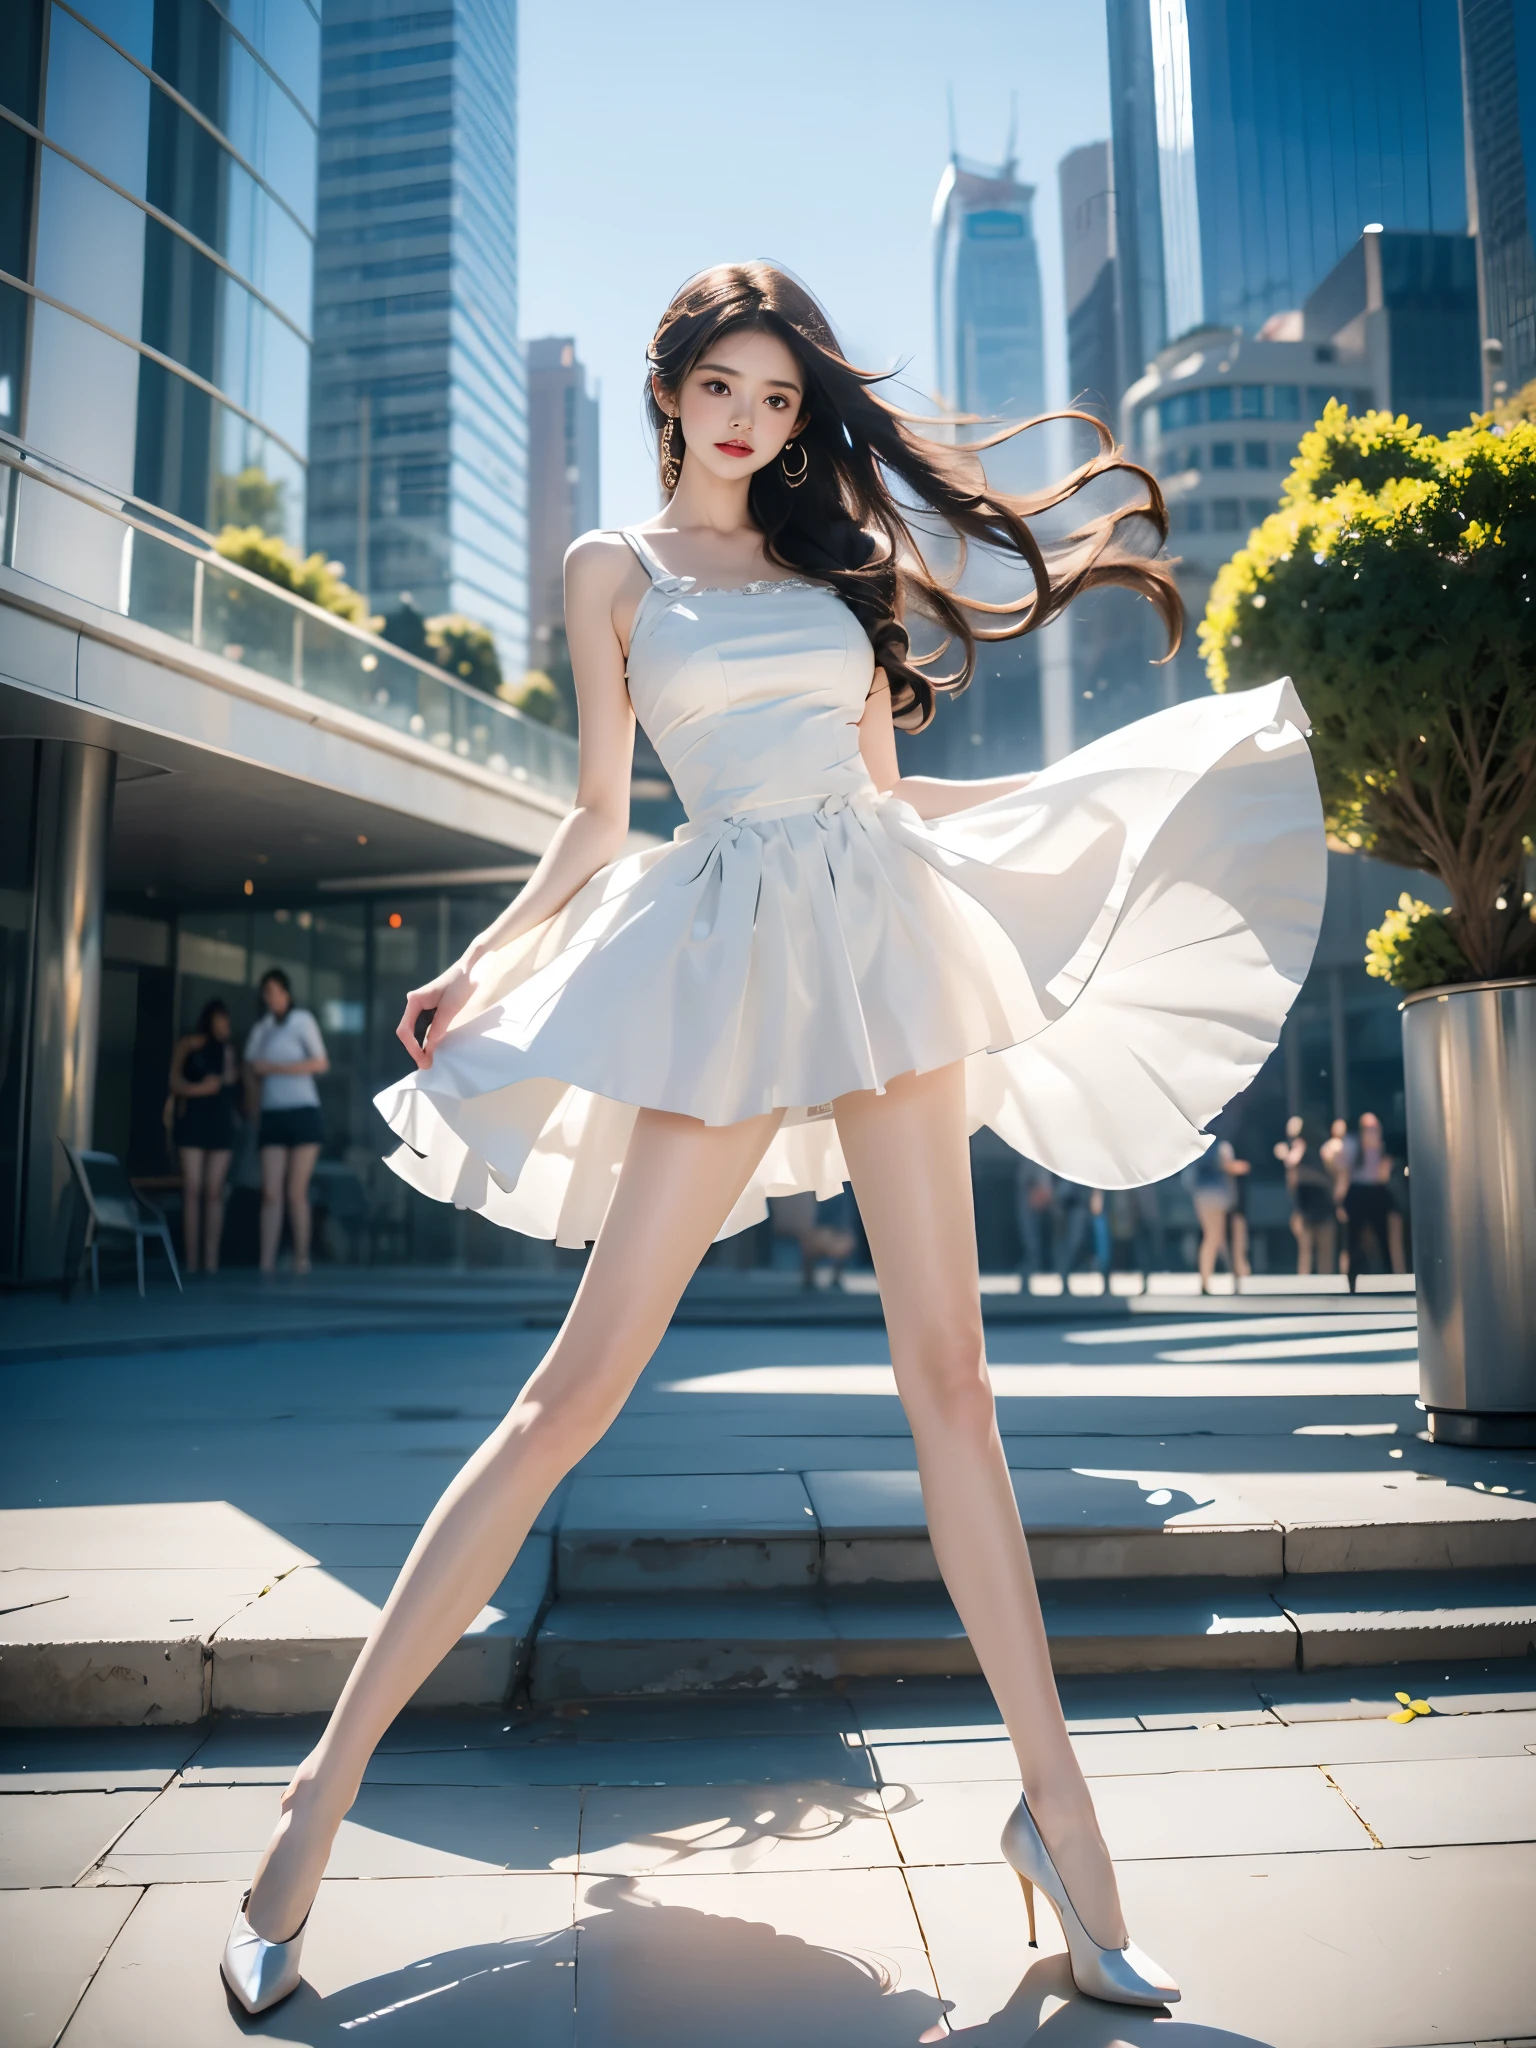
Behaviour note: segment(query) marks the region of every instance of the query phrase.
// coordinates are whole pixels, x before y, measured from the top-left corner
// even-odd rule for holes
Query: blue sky
[[[1019,175],[1037,186],[1035,213],[1046,303],[1048,396],[1065,397],[1056,164],[1069,149],[1109,132],[1104,12],[1099,0],[785,0],[755,7],[665,0],[520,0],[520,279],[522,335],[572,333],[603,392],[603,523],[632,523],[655,510],[654,468],[639,409],[645,345],[670,294],[685,277],[710,263],[756,256],[783,261],[822,299],[853,358],[878,366],[903,361],[918,390],[933,384],[930,206],[948,151],[947,87],[953,89],[961,152],[996,161],[1007,135],[1010,95],[1017,92]]]

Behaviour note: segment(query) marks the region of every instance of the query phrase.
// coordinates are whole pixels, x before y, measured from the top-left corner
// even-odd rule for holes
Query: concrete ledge
[[[344,1580],[313,1565],[293,1572],[217,1632],[210,1643],[210,1709],[216,1713],[275,1714],[322,1713],[332,1709],[397,1574],[393,1568],[363,1567],[348,1570]],[[531,1534],[512,1570],[489,1603],[409,1703],[414,1708],[489,1708],[506,1701],[521,1672],[549,1582],[552,1539]]]
[[[1250,1505],[1220,1480],[1199,1476],[1025,1468],[1011,1474],[1036,1574],[1042,1580],[1229,1576],[1243,1578],[1278,1576],[1283,1569],[1283,1533],[1275,1520],[1255,1516]],[[823,1579],[829,1587],[939,1583],[916,1472],[905,1471],[808,1472],[806,1483],[824,1538]]]
[[[820,1530],[804,1484],[798,1474],[729,1474],[693,1476],[578,1478],[571,1485],[560,1518],[556,1578],[561,1596],[706,1591],[793,1590],[810,1587],[821,1570]]]
[[[1536,1572],[1508,1571],[1475,1574],[1383,1573],[1288,1579],[1277,1597],[1300,1635],[1302,1669],[1430,1659],[1514,1658],[1536,1654]]]

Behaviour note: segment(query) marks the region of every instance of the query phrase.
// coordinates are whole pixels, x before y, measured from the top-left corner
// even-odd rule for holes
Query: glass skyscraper
[[[1044,410],[1044,352],[1040,272],[1032,220],[1033,188],[1017,181],[1013,159],[991,169],[954,155],[943,173],[934,204],[935,309],[939,394],[946,405],[958,411],[1005,419],[1028,418]],[[1023,483],[1023,470],[1042,466],[1037,436],[1028,436],[1015,449],[1002,449],[987,462],[999,482]]]
[[[1500,344],[1502,354],[1489,362],[1489,400],[1517,391],[1536,376],[1536,66],[1536,11],[1527,0],[1461,0],[1466,105],[1475,230],[1477,235],[1484,336]]]
[[[465,0],[405,13],[394,0],[325,0],[312,440],[316,471],[309,526],[311,544],[346,565],[350,578],[386,613],[404,592],[423,615],[458,611],[493,629],[504,669],[518,675],[527,661],[526,404],[517,315],[516,10],[512,0]]]
[[[1296,309],[1366,228],[1463,234],[1467,224],[1457,0],[1293,0],[1285,7],[1253,5],[1250,0],[1108,0],[1123,362],[1131,378],[1171,339],[1208,324],[1257,332],[1271,315]]]
[[[319,50],[319,18],[304,0],[78,0],[71,6],[11,0],[0,11],[0,427],[114,491],[133,494],[203,527],[254,519],[297,540],[304,531]],[[47,542],[47,522],[18,539],[18,567]]]

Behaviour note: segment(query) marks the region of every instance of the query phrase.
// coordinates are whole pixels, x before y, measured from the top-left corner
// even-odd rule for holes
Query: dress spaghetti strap
[[[674,583],[680,580],[665,568],[642,533],[634,528],[619,529],[620,534],[645,569],[652,583]]]

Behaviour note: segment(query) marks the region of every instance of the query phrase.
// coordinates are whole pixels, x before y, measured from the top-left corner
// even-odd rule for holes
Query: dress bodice
[[[799,579],[761,582],[730,589],[699,588],[695,578],[670,574],[636,531],[624,535],[652,579],[633,622],[627,674],[634,710],[693,823],[824,797],[873,790],[856,732],[874,674],[873,648],[853,613],[829,588]]]

